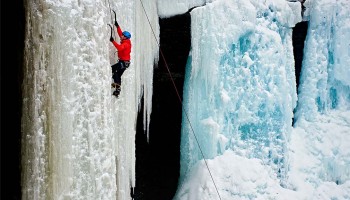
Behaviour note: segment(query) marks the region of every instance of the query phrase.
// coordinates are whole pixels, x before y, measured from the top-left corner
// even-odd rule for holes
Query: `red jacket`
[[[129,61],[130,61],[130,59],[131,47],[132,47],[130,39],[123,39],[125,40],[121,40],[121,44],[119,44],[115,41],[113,41],[113,45],[117,48],[118,52],[118,57],[120,60]],[[122,33],[122,31],[120,27],[118,25],[117,30],[118,34],[121,39]]]

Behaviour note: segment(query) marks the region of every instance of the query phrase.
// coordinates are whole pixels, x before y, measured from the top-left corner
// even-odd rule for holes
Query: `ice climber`
[[[121,88],[121,79],[122,75],[127,68],[129,67],[130,63],[130,58],[131,48],[132,46],[130,38],[131,38],[131,34],[127,31],[122,31],[116,19],[114,24],[117,28],[117,32],[120,38],[120,44],[117,43],[114,39],[112,35],[111,34],[110,40],[116,48],[118,51],[118,62],[115,64],[111,66],[112,70],[112,77],[114,81],[114,83],[112,83],[112,87],[116,88],[112,95],[118,96],[120,94]]]

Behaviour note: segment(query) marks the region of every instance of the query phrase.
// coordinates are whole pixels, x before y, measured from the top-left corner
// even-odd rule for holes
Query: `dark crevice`
[[[293,29],[292,39],[293,41],[293,49],[295,64],[296,85],[298,88],[299,83],[299,79],[302,66],[303,55],[304,51],[304,44],[306,37],[308,25],[308,22],[306,21],[302,21],[304,22],[297,23],[295,27]]]
[[[1,78],[1,199],[16,200],[21,200],[21,156],[21,119],[22,97],[21,86],[23,74],[24,35],[25,25],[24,3],[23,0],[16,0],[14,1],[3,1],[1,9]],[[5,8],[7,12],[3,12]]]
[[[171,200],[175,194],[179,177],[180,163],[180,139],[182,115],[182,106],[180,102],[162,56],[160,54],[160,60],[157,67],[154,70],[152,111],[150,124],[149,143],[147,143],[146,135],[143,130],[143,119],[138,119],[136,139],[136,183],[134,199],[139,200]],[[189,12],[169,18],[159,19],[160,27],[160,48],[166,60],[168,67],[181,99],[182,95],[186,62],[190,49],[191,38],[190,33],[190,15]],[[141,110],[139,117],[143,115]]]
[[[308,21],[303,21],[301,22],[296,24],[296,25],[293,29],[292,39],[293,47],[293,51],[295,63],[295,68],[296,84],[297,92],[298,90],[300,78],[300,75],[302,67],[303,56],[304,52],[304,45],[307,33],[308,25]],[[294,117],[293,119],[293,125],[294,123]]]

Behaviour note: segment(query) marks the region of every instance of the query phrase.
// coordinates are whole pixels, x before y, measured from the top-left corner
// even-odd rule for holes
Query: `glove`
[[[115,24],[113,24],[117,27],[120,25],[118,23],[115,19]]]
[[[113,42],[114,40],[115,39],[111,36],[110,38],[110,42]]]

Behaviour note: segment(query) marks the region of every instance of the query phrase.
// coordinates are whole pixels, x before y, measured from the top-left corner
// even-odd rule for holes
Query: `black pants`
[[[119,60],[118,63],[115,64],[111,66],[112,70],[112,77],[114,80],[114,82],[120,85],[121,85],[121,77],[125,70],[129,67],[130,63],[130,61],[127,61]]]

